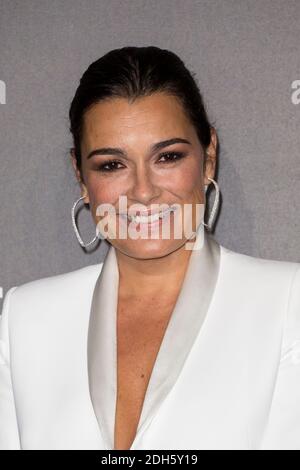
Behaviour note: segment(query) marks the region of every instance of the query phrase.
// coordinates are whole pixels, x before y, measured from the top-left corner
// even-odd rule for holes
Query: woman
[[[110,52],[89,66],[82,78],[70,108],[71,131],[74,141],[71,159],[81,190],[81,195],[72,208],[72,220],[78,241],[84,248],[105,237],[109,248],[104,262],[64,274],[41,279],[11,288],[5,296],[1,321],[0,444],[5,449],[235,449],[300,448],[300,263],[261,259],[234,252],[218,244],[210,234],[218,205],[219,187],[214,179],[217,161],[217,138],[215,128],[209,123],[198,87],[192,75],[174,53],[154,47],[126,47]],[[81,200],[89,204],[97,233],[91,242],[84,243],[77,228],[75,209]],[[208,223],[204,223],[205,192],[211,181],[216,189],[215,203]],[[126,197],[126,209],[121,198]]]

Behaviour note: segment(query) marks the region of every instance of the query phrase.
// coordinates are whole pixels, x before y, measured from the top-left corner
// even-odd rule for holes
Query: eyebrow
[[[151,153],[153,153],[167,146],[169,146],[176,143],[184,143],[189,145],[193,145],[189,141],[183,138],[177,137],[175,137],[170,139],[159,142],[156,143],[152,145],[150,149]],[[95,155],[103,155],[108,154],[120,156],[126,156],[126,152],[119,148],[107,147],[103,147],[105,148],[99,148],[92,151],[88,154],[87,159],[88,159]]]

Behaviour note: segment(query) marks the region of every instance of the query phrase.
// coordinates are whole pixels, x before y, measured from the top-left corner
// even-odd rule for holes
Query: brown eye
[[[185,155],[184,153],[180,152],[166,152],[160,155],[160,157],[159,162],[164,163],[169,163],[182,159]],[[165,158],[165,161],[161,161],[161,158]]]
[[[104,162],[104,163],[100,165],[97,169],[97,171],[106,172],[111,172],[121,169],[117,167],[118,164],[122,164],[121,163],[115,160],[111,160],[111,161]]]

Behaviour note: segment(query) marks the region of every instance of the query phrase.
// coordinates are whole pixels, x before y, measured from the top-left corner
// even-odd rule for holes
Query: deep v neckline
[[[145,309],[141,309],[141,302],[126,301],[124,304],[119,298],[117,313],[117,367],[116,371],[117,379],[117,386],[114,431],[115,444],[118,444],[118,449],[127,449],[132,446],[143,407],[145,395],[158,352],[173,311],[176,301],[174,297],[167,303],[154,306],[151,300],[151,305],[145,300]],[[123,311],[125,315],[125,321],[122,317]],[[131,314],[135,317],[130,318]]]
[[[194,249],[191,254],[183,282],[154,363],[146,391],[135,437],[130,448],[132,451],[138,444],[138,440],[175,384],[204,321],[215,289],[220,267],[220,245],[211,237],[207,234],[201,224],[198,229]],[[114,435],[117,389],[117,318],[119,274],[115,248],[111,245],[107,253],[93,292],[90,316],[87,347],[89,388],[93,407],[104,443],[106,450],[114,450]]]

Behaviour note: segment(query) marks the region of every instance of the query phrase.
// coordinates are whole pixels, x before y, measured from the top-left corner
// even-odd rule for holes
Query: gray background
[[[90,63],[112,49],[129,45],[140,46],[154,45],[173,50],[197,76],[211,120],[217,129],[220,145],[217,179],[222,193],[222,203],[214,234],[218,242],[235,251],[263,258],[300,262],[300,223],[299,208],[300,186],[300,105],[292,104],[292,82],[300,78],[300,0],[146,0],[123,1],[115,0],[85,1],[1,0],[0,5],[0,77],[7,85],[6,104],[0,104],[1,154],[0,179],[1,210],[0,281],[4,295],[8,288],[28,281],[69,271],[102,261],[107,248],[106,243],[88,255],[79,246],[72,228],[70,214],[71,206],[81,193],[67,152],[72,143],[68,128],[68,108],[82,74]],[[83,239],[90,240],[94,235],[94,226],[89,211],[85,209],[80,213],[79,222]],[[209,193],[211,202],[215,194],[212,189]]]

